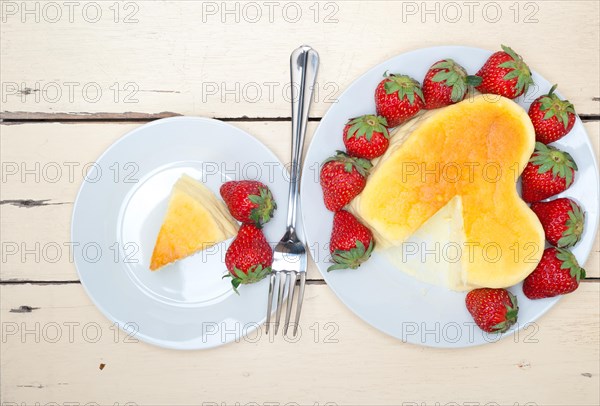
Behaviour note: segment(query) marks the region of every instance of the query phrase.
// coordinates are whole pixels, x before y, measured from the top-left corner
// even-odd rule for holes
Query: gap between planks
[[[94,123],[110,123],[114,124],[125,123],[148,123],[159,119],[183,116],[177,113],[168,112],[155,114],[133,113],[131,116],[127,113],[120,117],[116,115],[107,113],[100,113],[80,116],[78,115],[63,115],[49,116],[43,113],[41,117],[36,117],[34,113],[31,118],[0,118],[0,125],[16,125],[40,123],[59,123],[63,124]],[[242,116],[240,117],[210,117],[208,118],[226,122],[291,122],[291,117],[254,117]],[[589,122],[600,121],[600,114],[582,114],[578,117],[584,122]],[[323,117],[309,117],[307,121],[316,122],[320,122]]]
[[[81,284],[81,280],[71,280],[57,281],[47,280],[48,281],[41,280],[16,280],[13,279],[9,280],[0,280],[0,285],[27,285],[25,284],[42,286],[47,285],[62,285]],[[325,280],[321,279],[306,279],[306,285],[326,285]],[[588,278],[592,281],[595,279],[600,280],[600,278]],[[585,279],[586,281],[589,279]]]
[[[41,118],[33,114],[30,118],[26,117],[22,118],[0,118],[0,124],[9,125],[40,123],[62,123],[66,124],[73,123],[145,123],[160,119],[174,117],[182,117],[183,115],[177,113],[167,112],[168,113],[149,114],[137,113],[118,115],[107,113],[103,113],[84,115],[61,115],[63,114],[52,115],[42,114]],[[256,117],[240,116],[238,117],[210,117],[208,118],[226,122],[291,122],[291,117]],[[323,117],[309,117],[307,121],[316,122],[320,122]],[[585,115],[592,117],[592,120],[600,120],[600,115]]]
[[[80,280],[51,281],[21,280],[0,280],[0,285],[35,285],[39,286],[50,285],[62,285],[81,284]],[[322,279],[306,279],[306,285],[327,285],[326,281]],[[600,277],[589,277],[582,280],[582,282],[587,283],[600,283]]]

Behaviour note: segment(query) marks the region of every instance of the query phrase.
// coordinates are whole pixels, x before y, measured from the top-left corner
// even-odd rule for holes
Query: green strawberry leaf
[[[554,178],[559,177],[565,179],[567,188],[571,185],[573,180],[573,170],[578,170],[577,166],[570,154],[554,147],[545,145],[540,142],[536,142],[535,150],[534,154],[530,160],[530,162],[538,167],[538,173],[541,174],[551,171]]]
[[[505,305],[507,311],[505,316],[505,320],[491,327],[492,331],[499,333],[503,333],[510,329],[510,327],[516,323],[518,316],[519,307],[518,306],[518,302],[516,296],[509,291],[507,291],[511,302],[510,305]]]
[[[567,100],[561,100],[554,92],[557,86],[555,83],[550,90],[547,95],[543,96],[539,99],[540,105],[540,110],[546,112],[543,118],[545,120],[556,117],[558,121],[562,123],[565,129],[568,129],[569,119],[569,114],[575,114],[574,105]]]
[[[406,75],[399,75],[391,74],[386,76],[388,80],[384,84],[384,88],[387,94],[397,93],[400,101],[402,101],[406,97],[410,104],[414,106],[415,98],[415,94],[420,97],[424,103],[424,98],[419,82]]]
[[[446,59],[435,64],[430,68],[433,69],[453,69],[454,65],[455,67],[455,62],[451,59]]]
[[[586,274],[585,270],[580,267],[574,255],[569,251],[565,249],[561,248],[556,248],[557,252],[556,257],[558,259],[562,262],[561,269],[569,269],[571,277],[575,278],[577,282],[585,278]]]
[[[338,150],[335,155],[328,158],[323,162],[324,165],[330,162],[339,162],[343,164],[345,172],[351,173],[353,169],[356,169],[361,175],[367,177],[369,169],[371,169],[372,165],[370,161],[366,159],[353,157],[350,156],[344,152]]]
[[[480,85],[482,81],[482,78],[478,76],[474,75],[468,75],[466,78],[467,85],[469,86],[476,87]]]
[[[272,218],[277,207],[276,203],[274,200],[270,191],[267,187],[259,187],[259,195],[249,195],[248,199],[257,206],[251,209],[250,218],[259,229]]]
[[[515,92],[526,94],[530,86],[534,84],[534,82],[531,76],[531,72],[528,66],[523,60],[521,56],[519,55],[509,47],[501,44],[501,46],[504,52],[509,55],[512,59],[511,61],[506,61],[498,65],[499,68],[510,69],[512,70],[503,77],[503,80],[508,81],[517,78],[517,81],[515,85]]]
[[[332,255],[332,261],[335,263],[327,268],[328,273],[333,270],[342,269],[356,269],[371,256],[374,246],[373,240],[370,240],[369,247],[365,248],[364,244],[360,240],[356,240],[355,247],[347,251],[335,250]]]
[[[568,218],[565,224],[566,228],[561,237],[557,243],[558,247],[563,248],[572,247],[578,243],[583,233],[585,220],[585,214],[575,202],[571,201],[571,209],[568,213]]]
[[[451,77],[457,74],[451,71],[439,71],[433,76],[432,81],[437,82],[441,82],[446,81]]]

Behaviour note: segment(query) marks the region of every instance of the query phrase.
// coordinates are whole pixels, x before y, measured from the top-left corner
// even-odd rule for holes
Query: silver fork
[[[275,248],[269,290],[267,310],[266,334],[269,330],[272,312],[274,305],[276,314],[274,332],[278,332],[284,300],[286,301],[286,312],[283,335],[287,334],[293,303],[296,281],[299,280],[298,299],[296,310],[293,336],[297,334],[306,280],[307,255],[304,244],[299,239],[296,233],[296,218],[299,194],[299,185],[301,173],[302,155],[309,110],[319,63],[319,57],[316,51],[307,45],[303,45],[292,52],[290,59],[292,98],[292,143],[289,194],[288,199],[287,227],[284,235]],[[273,305],[275,291],[275,304]]]

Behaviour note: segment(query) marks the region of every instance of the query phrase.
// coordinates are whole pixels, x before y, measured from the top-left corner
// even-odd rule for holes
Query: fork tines
[[[290,318],[295,297],[296,285],[298,285],[298,298],[296,306],[296,311],[293,332],[293,336],[297,335],[298,326],[302,305],[306,280],[306,272],[302,270],[298,272],[294,271],[281,270],[277,271],[274,270],[270,276],[270,280],[266,327],[266,333],[269,333],[271,315],[273,310],[273,306],[275,306],[275,313],[274,334],[277,334],[281,318],[282,309],[285,304],[286,308],[285,319],[283,333],[286,336],[290,323]],[[297,280],[300,283],[296,284]]]

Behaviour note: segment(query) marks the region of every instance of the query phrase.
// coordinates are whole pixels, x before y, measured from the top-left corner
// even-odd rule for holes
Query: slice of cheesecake
[[[402,244],[389,246],[381,251],[395,267],[420,280],[428,283],[447,287],[453,290],[469,290],[474,288],[468,284],[466,275],[467,267],[463,262],[468,257],[462,255],[465,239],[462,212],[462,198],[457,195],[431,217],[420,227]]]
[[[425,281],[441,284],[455,290],[465,290],[474,286],[498,288],[511,286],[523,280],[537,266],[544,248],[544,233],[538,219],[517,193],[516,183],[534,149],[535,133],[527,113],[512,100],[492,95],[479,95],[454,105],[429,111],[396,129],[387,152],[375,163],[364,190],[351,204],[350,210],[373,229],[377,244],[399,268]],[[422,255],[437,248],[438,253],[408,257],[407,250],[414,250],[407,242],[426,242],[419,248]],[[462,249],[457,259],[443,254],[457,244]]]
[[[166,265],[205,249],[235,236],[238,228],[238,224],[229,213],[225,206],[205,185],[184,174],[174,185],[170,197],[166,214],[157,238],[151,260],[150,269],[156,270]]]

